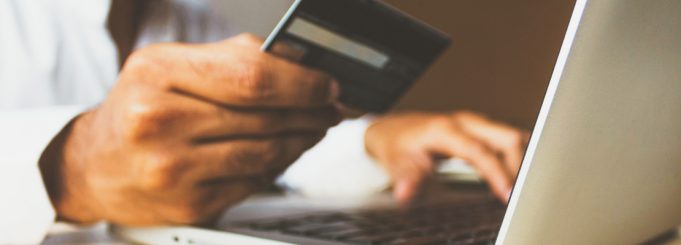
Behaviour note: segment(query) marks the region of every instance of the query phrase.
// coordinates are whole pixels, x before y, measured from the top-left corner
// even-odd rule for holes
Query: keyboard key
[[[472,203],[464,205],[454,205],[424,206],[406,210],[378,210],[350,213],[336,212],[313,214],[304,216],[290,217],[246,223],[245,227],[256,230],[277,232],[292,235],[353,244],[487,244],[493,244],[496,238],[500,223],[504,214],[504,206],[495,201],[484,203]]]
[[[440,236],[420,236],[422,237],[408,238],[404,238],[393,241],[388,244],[395,245],[417,245],[438,244],[446,244],[448,240],[444,237]]]

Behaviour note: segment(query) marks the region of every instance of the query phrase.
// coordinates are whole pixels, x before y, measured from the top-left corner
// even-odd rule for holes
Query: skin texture
[[[208,222],[227,207],[241,200],[265,183],[269,183],[306,150],[318,142],[329,127],[337,124],[341,118],[335,105],[339,90],[334,79],[323,73],[302,67],[284,58],[275,57],[258,51],[262,41],[251,35],[241,35],[223,42],[203,45],[169,44],[153,45],[135,52],[127,59],[117,83],[103,103],[75,119],[48,148],[40,163],[48,191],[60,218],[74,223],[88,223],[104,220],[118,224],[137,226],[168,224],[202,224]]]
[[[104,220],[118,224],[136,226],[209,223],[226,208],[240,201],[263,185],[269,183],[304,152],[320,140],[328,128],[338,123],[341,119],[336,99],[339,93],[337,82],[326,74],[296,65],[293,57],[274,57],[259,51],[262,40],[246,33],[220,43],[202,45],[168,44],[154,45],[135,52],[127,61],[114,88],[101,105],[79,116],[51,143],[40,162],[46,186],[60,219],[76,223],[90,223]],[[468,111],[453,114],[408,113],[391,115],[378,119],[366,132],[366,150],[389,170],[395,183],[395,195],[399,201],[407,202],[414,197],[420,186],[433,171],[435,158],[460,157],[471,163],[490,184],[495,194],[505,201],[520,163],[527,134]]]
[[[136,226],[209,223],[222,211],[267,184],[305,151],[320,140],[328,128],[340,121],[339,108],[347,115],[348,110],[334,102],[339,93],[337,83],[328,75],[296,65],[297,54],[282,46],[273,47],[285,57],[275,57],[258,52],[262,41],[251,35],[242,35],[220,43],[201,45],[167,44],[156,45],[131,53],[137,27],[144,8],[140,1],[114,0],[108,26],[119,51],[119,61],[125,61],[117,84],[102,104],[76,118],[49,145],[39,163],[47,189],[60,219],[76,223],[90,223],[103,220],[119,224]],[[419,187],[432,172],[435,158],[457,156],[468,160],[480,170],[500,197],[504,199],[519,164],[524,134],[508,126],[493,122],[472,113],[459,113],[451,115],[410,113],[393,115],[379,119],[366,133],[367,150],[389,170],[396,184],[395,196],[404,203],[413,198]]]
[[[407,113],[390,115],[379,119],[368,129],[365,135],[365,143],[367,152],[385,167],[390,174],[394,183],[394,196],[403,203],[408,203],[418,192],[420,187],[427,178],[431,176],[435,168],[437,159],[452,158],[457,157],[465,160],[472,165],[491,188],[492,192],[501,200],[507,201],[515,178],[521,163],[523,154],[528,137],[527,133],[502,123],[496,122],[473,112],[458,112],[449,114]]]

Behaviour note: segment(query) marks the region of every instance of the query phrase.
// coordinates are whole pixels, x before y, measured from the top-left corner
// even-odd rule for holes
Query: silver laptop
[[[319,201],[275,195],[256,196],[226,213],[219,225],[212,228],[175,227],[143,228],[113,227],[113,232],[132,241],[151,244],[577,244],[628,244],[645,242],[659,234],[681,224],[681,0],[577,0],[539,116],[508,206],[496,202],[482,187],[440,185],[409,210],[398,209],[388,196],[379,196],[361,203],[346,201]]]

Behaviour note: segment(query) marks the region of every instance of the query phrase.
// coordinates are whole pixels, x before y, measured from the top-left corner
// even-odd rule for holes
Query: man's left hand
[[[368,129],[365,135],[366,149],[370,155],[382,164],[388,171],[394,183],[394,195],[400,202],[409,202],[418,191],[422,183],[433,173],[437,159],[452,158],[460,158],[471,164],[489,185],[496,196],[505,202],[509,197],[513,183],[521,163],[523,154],[528,137],[528,133],[505,124],[493,121],[476,113],[468,112],[459,112],[450,114],[407,113],[387,116],[379,119]]]

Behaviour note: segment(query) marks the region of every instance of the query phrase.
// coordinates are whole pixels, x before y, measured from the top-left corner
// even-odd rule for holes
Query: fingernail
[[[395,188],[395,192],[397,199],[401,202],[407,202],[410,198],[411,194],[410,185],[407,181],[400,181],[396,184]]]
[[[340,95],[341,91],[339,83],[335,80],[333,80],[331,81],[330,94],[330,98],[329,98],[331,102],[337,101]]]

